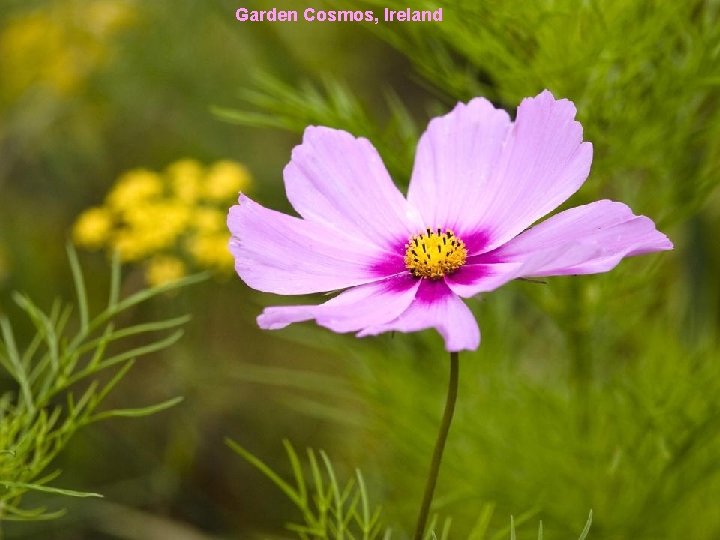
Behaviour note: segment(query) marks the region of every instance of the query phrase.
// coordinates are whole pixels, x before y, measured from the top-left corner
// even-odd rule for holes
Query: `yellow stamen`
[[[423,278],[438,279],[455,271],[466,262],[467,250],[463,241],[456,237],[452,231],[447,229],[443,232],[440,228],[433,230],[429,228],[424,233],[413,236],[406,245],[406,251],[404,261],[408,270],[417,278]]]

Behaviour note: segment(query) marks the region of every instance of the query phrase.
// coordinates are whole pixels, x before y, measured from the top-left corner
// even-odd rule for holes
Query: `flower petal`
[[[409,201],[420,210],[428,226],[451,227],[463,239],[470,237],[477,241],[465,242],[471,254],[488,251],[503,244],[562,203],[580,187],[588,175],[592,158],[592,144],[582,142],[582,126],[574,120],[576,109],[569,100],[556,100],[548,90],[535,97],[524,99],[518,108],[516,121],[512,125],[505,111],[495,109],[488,101],[480,98],[470,101],[467,105],[459,104],[451,113],[431,121],[419,144],[408,196]]]
[[[378,153],[367,139],[355,137],[344,131],[321,127],[311,126],[305,130],[302,144],[293,149],[291,161],[284,170],[285,185],[288,199],[299,214],[308,220],[351,233],[372,242],[384,249],[391,249],[399,240],[403,242],[422,227],[418,213],[408,203],[393,183]]]
[[[565,99],[557,100],[546,90],[534,98],[525,98],[518,108],[517,117],[503,151],[503,155],[496,170],[483,190],[482,205],[475,209],[479,227],[490,239],[483,251],[487,251],[502,245],[561,204],[580,188],[588,176],[592,159],[592,144],[582,141],[583,133],[581,124],[574,120],[576,109],[572,102]]]
[[[241,194],[238,204],[230,209],[227,222],[232,235],[230,249],[235,259],[235,268],[240,277],[251,287],[261,291],[282,294],[303,294],[341,289],[385,278],[372,268],[376,261],[383,253],[368,241],[351,237],[327,226],[290,216],[265,208]]]
[[[483,292],[488,292],[496,289],[510,281],[520,276],[523,266],[523,262],[496,262],[480,262],[476,264],[467,264],[454,273],[444,277],[446,284],[458,296],[465,298],[471,297]]]
[[[569,265],[579,264],[597,257],[601,256],[601,247],[591,244],[573,244],[575,245],[555,247],[520,256],[515,260],[502,260],[496,251],[474,257],[478,261],[489,260],[494,262],[483,262],[467,265],[455,274],[446,277],[445,281],[452,291],[459,296],[466,298],[474,296],[480,293],[491,291],[514,279],[522,277],[537,277],[536,269],[551,265],[556,261],[562,259]]]
[[[382,324],[395,318],[407,308],[415,298],[420,282],[412,278],[407,273],[380,281],[352,288],[319,305],[283,306],[266,308],[258,318],[259,327],[266,329],[280,329],[292,323],[315,319],[317,323],[336,332],[346,332],[360,330],[368,326]]]
[[[533,258],[533,264],[523,264],[522,276],[541,276],[600,273],[612,269],[625,257],[672,249],[673,245],[665,235],[656,230],[654,222],[645,216],[637,216],[623,203],[607,200],[603,200],[564,211],[531,228],[493,252],[493,256],[505,261],[519,261]],[[552,257],[541,257],[549,253],[555,253]]]
[[[446,351],[476,350],[480,341],[480,334],[478,326],[472,313],[462,300],[451,291],[443,281],[422,280],[417,295],[412,303],[403,313],[393,320],[385,323],[369,326],[357,334],[361,337],[391,331],[411,332],[434,327],[444,338]]]
[[[467,104],[460,103],[447,115],[433,119],[419,141],[408,194],[408,201],[420,211],[427,227],[447,227],[458,233],[474,231],[482,214],[477,212],[482,206],[492,176],[496,171],[503,147],[513,122],[504,110],[497,109],[485,98],[475,98]]]

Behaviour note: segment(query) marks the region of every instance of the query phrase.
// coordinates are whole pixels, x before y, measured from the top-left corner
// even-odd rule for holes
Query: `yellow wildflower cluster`
[[[77,245],[90,249],[116,250],[123,261],[145,261],[147,282],[156,285],[182,277],[191,267],[227,272],[233,268],[233,259],[228,249],[229,233],[225,225],[227,208],[235,201],[239,192],[247,190],[251,181],[249,173],[243,165],[229,161],[219,161],[206,168],[192,158],[173,162],[162,174],[143,169],[132,170],[121,175],[107,196],[104,205],[85,210],[76,220],[73,230],[73,239]]]
[[[12,101],[33,87],[51,91],[60,96],[66,96],[76,91],[94,71],[107,62],[112,51],[111,39],[135,20],[135,9],[132,3],[126,0],[89,0],[81,3],[65,0],[57,0],[43,4],[42,8],[22,12],[18,15],[9,17],[4,28],[0,30],[0,56],[3,66],[3,74],[0,80],[0,96]]]

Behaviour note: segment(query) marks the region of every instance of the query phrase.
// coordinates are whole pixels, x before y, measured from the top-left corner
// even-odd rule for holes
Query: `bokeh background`
[[[11,291],[24,290],[43,307],[74,294],[64,246],[74,239],[87,274],[91,306],[107,295],[109,245],[119,242],[114,232],[148,217],[172,231],[166,241],[130,240],[122,290],[134,291],[151,281],[209,268],[208,281],[159,298],[131,315],[139,321],[160,314],[192,314],[181,342],[139,363],[108,400],[110,405],[125,407],[183,395],[182,404],[147,419],[115,419],[80,431],[54,464],[64,472],[52,485],[103,493],[102,501],[34,495],[34,501],[69,512],[57,521],[5,524],[7,538],[114,539],[292,538],[283,525],[300,517],[278,489],[225,445],[230,436],[282,474],[291,474],[281,441],[287,437],[297,449],[324,448],[344,478],[362,468],[371,498],[398,539],[411,531],[444,398],[447,362],[439,337],[431,332],[358,340],[306,325],[270,333],[259,332],[253,320],[264,306],[284,300],[250,290],[226,269],[213,243],[204,250],[187,238],[201,234],[199,210],[223,212],[233,197],[207,195],[215,185],[240,186],[263,204],[288,212],[281,171],[306,124],[332,125],[371,138],[400,186],[406,187],[418,135],[431,117],[447,111],[456,102],[482,94],[512,113],[520,100],[545,88],[573,100],[595,154],[590,179],[566,206],[612,197],[653,218],[675,243],[675,251],[628,260],[606,275],[548,279],[547,283],[516,282],[471,302],[484,336],[479,351],[462,355],[460,399],[439,484],[435,511],[453,519],[452,538],[505,538],[513,514],[520,538],[534,538],[541,519],[547,538],[575,538],[593,509],[593,540],[720,539],[720,241],[720,3],[714,0],[663,3],[640,0],[440,1],[412,6],[445,9],[442,24],[238,24],[231,1],[0,0],[0,311],[14,322],[20,343],[32,332],[11,302]],[[112,190],[128,176],[146,175],[170,194],[175,184],[195,183],[201,195],[174,197],[171,207],[141,207],[140,217],[103,217],[78,234],[78,219],[90,208],[109,208]],[[305,4],[277,1],[247,7],[348,9],[349,3]],[[389,0],[351,3],[360,10],[405,7]],[[164,257],[155,273],[148,270],[159,251]],[[2,378],[2,390],[15,391],[10,379]]]

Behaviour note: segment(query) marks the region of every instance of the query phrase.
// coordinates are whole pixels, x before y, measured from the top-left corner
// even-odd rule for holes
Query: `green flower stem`
[[[459,374],[459,354],[456,352],[450,352],[450,374],[447,397],[443,416],[435,446],[426,485],[422,503],[417,522],[414,539],[419,540],[423,539],[438,475],[443,453],[454,411],[457,397]]]

